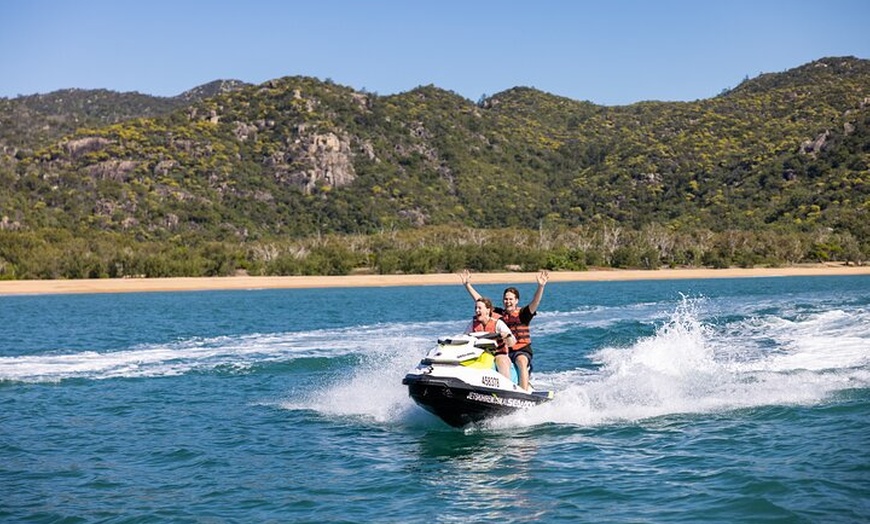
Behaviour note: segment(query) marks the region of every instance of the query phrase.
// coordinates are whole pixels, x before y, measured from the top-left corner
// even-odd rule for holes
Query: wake
[[[684,298],[667,320],[658,327],[654,335],[641,338],[627,347],[604,347],[591,356],[599,366],[596,371],[574,370],[548,375],[545,380],[559,393],[553,402],[498,422],[506,425],[556,423],[591,425],[631,422],[675,414],[700,414],[774,405],[812,405],[824,402],[839,391],[870,387],[870,314],[864,310],[851,311],[839,310],[802,314],[790,320],[774,314],[745,318],[719,326],[701,321],[705,300]]]
[[[410,339],[407,330],[426,332],[435,328],[429,325],[413,325],[391,326],[372,325],[296,332],[227,336],[208,338],[195,338],[167,344],[150,345],[102,352],[91,351],[0,357],[0,381],[23,382],[27,383],[56,382],[71,379],[101,380],[123,378],[144,378],[177,376],[186,374],[229,370],[238,373],[272,363],[289,362],[300,359],[332,359],[350,355],[364,355],[370,348],[389,347],[398,338]]]

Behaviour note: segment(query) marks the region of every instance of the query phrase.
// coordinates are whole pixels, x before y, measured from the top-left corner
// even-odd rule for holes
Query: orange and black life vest
[[[500,311],[501,318],[510,329],[517,341],[512,349],[515,350],[525,349],[527,351],[531,350],[530,343],[531,345],[530,330],[529,323],[533,315],[525,308],[518,310],[513,313],[509,313],[505,311]]]

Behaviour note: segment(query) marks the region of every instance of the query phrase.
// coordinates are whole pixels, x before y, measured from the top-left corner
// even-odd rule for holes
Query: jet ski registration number
[[[498,387],[499,385],[499,380],[497,377],[487,376],[483,376],[482,379],[482,383],[484,386],[493,387]]]

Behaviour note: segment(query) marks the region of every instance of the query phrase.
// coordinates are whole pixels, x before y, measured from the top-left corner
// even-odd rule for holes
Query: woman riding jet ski
[[[553,391],[526,391],[519,387],[516,369],[513,365],[510,379],[496,370],[494,355],[498,346],[496,333],[474,332],[438,340],[437,345],[421,361],[419,365],[405,376],[402,383],[408,386],[409,394],[416,403],[454,427],[461,427],[487,418],[509,414],[518,410],[532,407],[552,399]]]

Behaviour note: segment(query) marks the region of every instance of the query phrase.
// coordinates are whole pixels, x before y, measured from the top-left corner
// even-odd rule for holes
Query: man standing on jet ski
[[[544,288],[549,278],[548,272],[544,269],[537,277],[538,286],[531,302],[519,309],[518,305],[520,296],[518,290],[514,287],[509,287],[504,290],[503,295],[504,308],[495,308],[494,310],[508,326],[516,339],[516,342],[509,352],[509,358],[517,367],[519,376],[520,388],[529,391],[529,377],[532,367],[532,350],[529,324],[535,315],[543,295]],[[480,294],[474,289],[470,282],[470,272],[466,269],[459,275],[465,288],[475,301],[481,298]],[[500,366],[498,371],[502,372]]]

